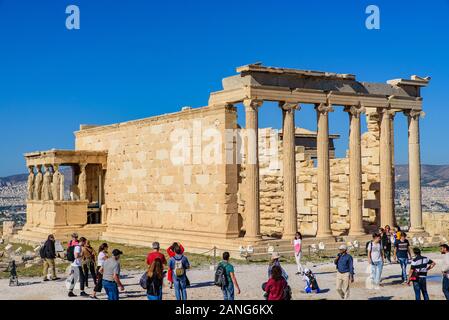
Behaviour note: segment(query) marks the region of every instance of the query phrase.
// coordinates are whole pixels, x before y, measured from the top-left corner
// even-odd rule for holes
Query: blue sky
[[[22,153],[53,148],[73,148],[75,131],[81,123],[94,124],[107,124],[177,111],[184,105],[202,106],[207,104],[209,93],[221,89],[221,78],[235,74],[235,67],[258,61],[268,65],[356,74],[359,81],[384,82],[389,79],[413,75],[432,76],[431,86],[423,90],[424,106],[427,115],[421,123],[422,162],[428,164],[449,164],[448,92],[449,88],[449,0],[421,1],[357,1],[351,0],[329,1],[238,0],[218,1],[164,1],[132,0],[126,1],[74,0],[66,1],[42,0],[38,1],[0,0],[0,176],[26,172]],[[337,144],[338,155],[343,156],[347,147],[348,116],[338,108],[330,117],[330,130],[343,136]],[[407,163],[407,133],[405,116],[397,115],[395,126],[396,163]],[[71,4],[79,5],[81,13],[81,30],[70,31],[65,28],[65,8]],[[260,112],[260,125],[279,127],[282,121],[279,108],[268,104]],[[381,12],[381,30],[365,29],[365,8],[370,4],[378,5]],[[316,126],[316,118],[311,106],[305,106],[297,115],[296,124],[313,130]]]

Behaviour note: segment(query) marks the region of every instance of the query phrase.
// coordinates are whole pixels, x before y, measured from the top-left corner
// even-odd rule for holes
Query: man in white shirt
[[[369,243],[368,248],[368,261],[371,267],[371,276],[374,289],[379,289],[379,284],[380,284],[384,261],[384,254],[383,249],[381,243],[381,236],[377,233],[373,233],[373,240]]]
[[[444,255],[442,265],[442,275],[443,273],[442,289],[445,296],[446,300],[449,300],[449,247],[447,244],[443,244],[441,245],[440,246],[440,253]]]
[[[81,283],[80,284],[80,296],[86,297],[90,296],[84,291],[85,280],[82,268],[82,246],[87,242],[86,238],[81,237],[78,244],[75,245],[74,250],[74,260],[71,264],[71,274],[72,278],[69,290],[68,297],[76,297],[73,291],[77,282]]]

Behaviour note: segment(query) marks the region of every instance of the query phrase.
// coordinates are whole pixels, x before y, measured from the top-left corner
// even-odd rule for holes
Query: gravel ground
[[[381,290],[372,290],[366,289],[365,282],[368,276],[366,272],[368,267],[366,260],[356,260],[355,265],[356,274],[355,281],[352,285],[350,298],[356,300],[409,300],[414,299],[413,288],[400,283],[400,266],[396,264],[386,265],[383,270]],[[40,300],[91,299],[78,297],[74,298],[68,298],[64,280],[67,276],[61,275],[62,279],[58,281],[42,282],[40,278],[24,278],[18,279],[21,285],[17,287],[8,287],[9,279],[0,279],[0,300]],[[308,263],[306,267],[311,268],[316,275],[319,284],[324,293],[317,294],[307,294],[300,292],[304,289],[304,284],[300,277],[295,275],[296,266],[292,264],[283,265],[289,275],[289,283],[293,291],[293,300],[300,300],[340,299],[335,290],[335,266],[331,263],[325,263],[318,265]],[[259,300],[264,298],[261,289],[261,284],[266,281],[267,273],[267,265],[252,264],[250,265],[236,265],[236,275],[242,291],[241,295],[235,295],[238,300],[254,299]],[[215,273],[208,266],[187,271],[192,286],[187,290],[188,298],[196,300],[217,300],[222,299],[221,290],[211,283]],[[145,291],[137,284],[142,272],[136,271],[122,271],[123,282],[126,290],[120,294],[121,299],[141,300],[146,298]],[[429,274],[428,283],[428,291],[432,300],[443,299],[439,262],[441,261],[441,256],[435,252],[427,255],[438,264]],[[164,299],[169,300],[174,299],[174,291],[164,284]],[[91,293],[93,284],[90,278],[91,287],[85,291]],[[105,294],[101,293],[98,298],[106,299]]]

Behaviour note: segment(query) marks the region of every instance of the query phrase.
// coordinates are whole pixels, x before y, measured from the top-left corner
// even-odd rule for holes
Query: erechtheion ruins
[[[40,241],[53,232],[58,239],[67,239],[74,230],[87,237],[130,244],[147,245],[156,240],[166,245],[176,240],[181,242],[192,251],[205,251],[215,246],[220,249],[237,250],[240,245],[257,245],[274,238],[290,240],[298,229],[306,235],[326,239],[337,236],[362,237],[378,225],[395,225],[394,203],[393,124],[395,116],[402,113],[408,118],[410,201],[410,232],[416,234],[424,233],[421,208],[419,120],[422,114],[421,88],[428,85],[430,79],[413,76],[409,79],[396,79],[381,83],[358,82],[354,75],[268,67],[255,64],[237,68],[237,75],[223,79],[223,90],[211,93],[208,106],[200,108],[183,108],[180,112],[106,126],[83,126],[77,131],[74,151],[53,150],[25,154],[29,171],[26,225],[17,237],[22,240]],[[349,146],[348,157],[336,159],[333,142],[340,137],[329,133],[329,115],[338,108],[348,114]],[[282,130],[258,127],[258,117],[265,107],[273,107],[273,102],[278,103],[279,115],[283,120]],[[295,127],[295,117],[301,117],[301,108],[315,108],[317,117],[317,132]],[[240,129],[237,123],[237,109],[242,103],[245,111],[246,128]],[[61,169],[64,165],[72,168],[70,177],[65,177]],[[368,132],[361,133],[361,120],[366,119]]]

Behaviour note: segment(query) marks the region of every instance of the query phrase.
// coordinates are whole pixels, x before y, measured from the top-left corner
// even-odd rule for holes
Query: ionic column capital
[[[243,104],[247,110],[249,108],[255,110],[256,112],[258,108],[262,106],[263,102],[263,100],[253,99],[245,99],[244,101],[243,99]]]
[[[347,112],[352,116],[358,118],[360,117],[360,115],[366,112],[366,108],[361,104],[357,105],[355,105],[346,107],[345,110]]]
[[[417,110],[408,110],[404,111],[404,114],[410,118],[415,119],[413,120],[418,120],[420,118],[424,118],[425,114],[425,112]]]
[[[298,104],[300,103],[293,103],[281,101],[279,102],[279,106],[282,110],[287,111],[299,111],[301,108],[302,107]]]
[[[326,114],[330,112],[333,112],[334,110],[331,104],[327,104],[322,103],[315,105],[315,108],[318,112],[322,114]]]
[[[392,108],[378,108],[377,110],[378,114],[382,116],[382,117],[386,117],[390,118],[390,119],[394,117],[396,113],[396,111],[391,109]]]

